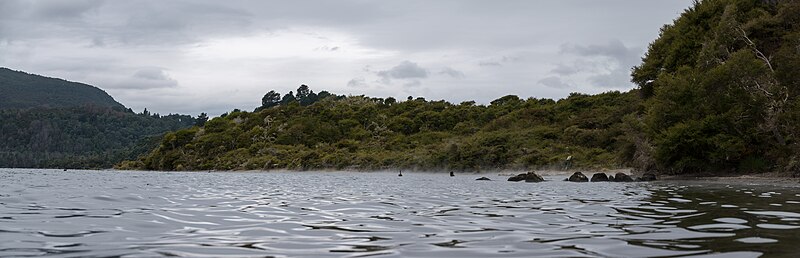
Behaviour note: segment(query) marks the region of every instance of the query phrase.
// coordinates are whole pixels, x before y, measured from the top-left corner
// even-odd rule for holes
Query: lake
[[[403,177],[383,172],[265,172],[261,173],[221,172],[157,172],[0,169],[0,256],[106,257],[111,256],[149,257],[156,256],[261,257],[630,257],[683,256],[714,257],[792,257],[800,253],[800,188],[790,185],[777,186],[670,181],[633,183],[574,183],[561,181],[565,176],[544,177],[550,181],[540,183],[506,182],[507,176],[462,174],[450,178],[447,174],[405,172]],[[474,181],[481,176],[486,176],[495,181]]]

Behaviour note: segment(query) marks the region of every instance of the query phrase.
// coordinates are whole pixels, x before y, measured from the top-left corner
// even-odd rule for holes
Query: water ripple
[[[289,173],[182,173],[0,169],[0,249],[0,256],[146,256],[233,257],[356,257],[376,256],[399,257],[483,257],[492,256],[527,257],[638,257],[671,256],[724,257],[785,256],[799,253],[800,213],[795,212],[800,192],[797,188],[693,183],[688,182],[616,183],[569,183],[553,177],[547,182],[534,184],[506,182],[496,176],[490,181],[474,181],[475,176],[450,177],[443,174],[410,173],[399,179],[392,173],[311,172]]]

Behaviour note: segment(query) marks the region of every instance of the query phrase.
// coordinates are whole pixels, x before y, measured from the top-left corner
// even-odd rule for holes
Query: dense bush
[[[639,100],[635,91],[630,93],[610,92],[593,96],[576,94],[562,100],[530,99],[524,100],[514,96],[504,96],[486,106],[468,102],[456,105],[443,101],[427,101],[421,98],[398,102],[392,98],[383,99],[360,96],[329,96],[301,106],[297,100],[278,104],[268,101],[255,112],[235,112],[208,121],[204,127],[196,127],[167,134],[158,148],[139,161],[123,163],[119,166],[158,170],[255,169],[378,169],[397,168],[420,169],[452,169],[472,171],[495,169],[561,168],[567,156],[575,157],[574,165],[582,167],[617,167],[625,165],[625,161],[617,158],[621,145],[614,144],[624,131],[620,125],[622,116],[637,111]],[[268,93],[265,99],[277,99],[275,91]]]

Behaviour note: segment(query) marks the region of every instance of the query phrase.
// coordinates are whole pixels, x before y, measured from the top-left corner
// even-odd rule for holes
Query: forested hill
[[[141,159],[123,163],[120,167],[173,170],[216,169],[299,169],[344,168],[367,169],[398,168],[481,170],[487,169],[576,168],[632,166],[641,171],[656,171],[669,174],[698,173],[747,173],[774,171],[800,175],[800,29],[800,1],[780,0],[706,0],[696,2],[671,24],[663,26],[659,37],[650,46],[642,63],[632,70],[632,79],[640,88],[627,93],[611,92],[595,95],[573,94],[561,101],[505,96],[484,106],[469,102],[456,104],[419,98],[400,101],[390,98],[348,97],[312,92],[305,86],[284,96],[273,91],[264,95],[262,107],[253,112],[236,111],[210,121],[203,127],[195,127],[167,134],[156,149]],[[571,164],[563,161],[569,156],[573,157]]]
[[[709,171],[744,173],[764,171],[783,171],[800,176],[800,58],[800,1],[778,0],[704,0],[685,11],[674,23],[663,28],[659,38],[652,43],[642,63],[633,70],[632,79],[641,87],[646,103],[646,110],[636,127],[642,128],[635,137],[639,169],[678,173]]]
[[[137,114],[123,106],[103,91],[92,86],[0,68],[0,167],[71,168],[110,168],[114,164],[126,159],[133,159],[157,146],[158,140],[166,132],[185,128],[205,121],[205,115],[201,115],[199,120],[187,115],[170,114],[165,116],[144,111]]]
[[[532,98],[524,99],[511,95],[497,99],[489,105],[476,105],[474,101],[457,104],[408,97],[405,101],[359,96],[336,96],[323,91],[316,94],[304,85],[296,92],[283,95],[270,91],[264,98],[262,107],[255,112],[235,111],[209,121],[202,127],[194,127],[167,134],[156,149],[142,159],[121,164],[120,168],[132,168],[166,170],[309,169],[358,169],[367,170],[397,168],[432,170],[445,169],[472,171],[507,169],[586,167],[621,167],[626,165],[623,155],[632,147],[619,139],[629,130],[623,120],[639,108],[639,98],[635,91],[627,93],[612,92],[591,96],[578,93],[559,101]],[[571,165],[564,162],[568,156],[573,156]]]
[[[54,108],[71,107],[92,105],[92,106],[116,108],[122,109],[124,106],[116,101],[104,91],[96,87],[80,83],[67,81],[62,79],[52,78],[22,72],[0,67],[0,109],[13,109],[43,107],[44,108]]]

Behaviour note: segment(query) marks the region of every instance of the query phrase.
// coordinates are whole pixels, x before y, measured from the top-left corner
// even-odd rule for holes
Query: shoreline
[[[778,172],[768,172],[764,173],[727,175],[701,174],[673,175],[658,175],[658,180],[652,182],[692,182],[714,184],[738,184],[788,186],[800,187],[800,178],[791,176],[790,174]],[[556,170],[498,170],[474,172],[475,171],[466,172],[453,170],[457,175],[482,176],[495,176],[510,177],[524,172],[532,171],[541,176],[552,177],[560,176],[567,177],[576,172],[583,172],[585,175],[590,176],[595,173],[605,173],[608,175],[613,175],[617,173],[624,173],[635,177],[641,174],[635,172],[630,168],[624,168],[622,169],[604,169],[598,170],[594,169]],[[274,173],[272,172],[285,173],[321,172],[325,173],[346,172],[371,173],[396,173],[401,169],[392,169],[372,170],[368,171],[362,170],[345,169],[341,170],[330,169],[310,170],[297,170],[277,169],[275,170],[195,170],[171,171],[152,171],[168,173],[173,172],[198,173]],[[68,169],[72,170],[99,171],[131,172],[145,172],[151,170],[125,169],[119,169],[111,168],[109,169]],[[407,173],[446,174],[451,170],[417,170],[412,169],[403,171]],[[24,169],[61,171],[63,169],[49,168],[0,168],[1,169]]]
[[[663,176],[657,181],[668,182],[694,182],[708,184],[725,184],[748,185],[760,185],[783,186],[800,187],[800,178],[794,177],[787,175],[782,175],[774,173],[763,173],[761,174],[753,174],[724,176],[709,176],[693,175],[679,176]]]

